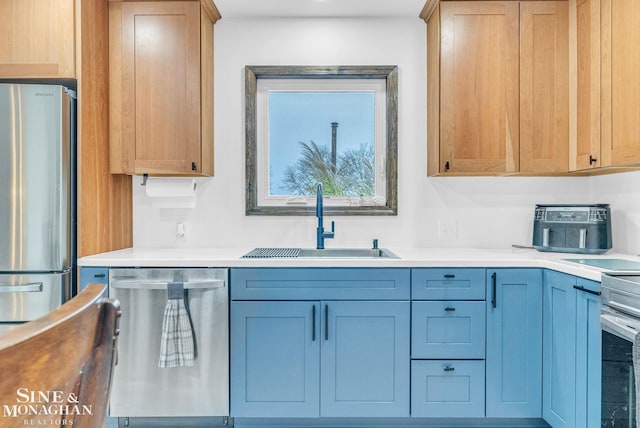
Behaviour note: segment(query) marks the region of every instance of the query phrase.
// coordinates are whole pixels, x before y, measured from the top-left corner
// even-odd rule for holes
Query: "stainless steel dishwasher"
[[[118,426],[188,426],[205,423],[210,426],[227,424],[229,412],[228,391],[229,379],[228,342],[228,273],[227,269],[195,268],[180,269],[168,268],[137,268],[133,269],[110,269],[109,288],[110,296],[120,300],[122,312],[118,349],[119,355],[114,374],[110,405],[110,417],[118,417]],[[168,297],[168,286],[179,282],[184,290],[184,302],[190,315],[196,355],[192,367],[159,368],[163,323]]]

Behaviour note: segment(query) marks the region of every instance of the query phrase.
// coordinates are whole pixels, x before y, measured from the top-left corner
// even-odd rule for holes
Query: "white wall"
[[[313,246],[315,242],[315,217],[268,217],[244,215],[244,141],[243,66],[248,65],[399,65],[399,215],[392,217],[336,217],[336,238],[327,242],[327,246],[367,246],[375,236],[383,247],[403,246],[508,248],[512,244],[530,244],[533,212],[535,203],[572,203],[611,202],[614,210],[614,243],[617,251],[637,253],[640,245],[640,196],[633,183],[640,183],[640,175],[634,174],[587,178],[534,178],[526,177],[426,178],[426,51],[425,24],[417,18],[413,19],[222,19],[215,26],[215,178],[199,180],[198,206],[194,209],[154,209],[140,186],[140,177],[134,177],[134,245],[141,247],[200,247]],[[439,222],[455,229],[452,238],[440,239]],[[176,222],[186,223],[187,236],[181,240],[175,237]]]

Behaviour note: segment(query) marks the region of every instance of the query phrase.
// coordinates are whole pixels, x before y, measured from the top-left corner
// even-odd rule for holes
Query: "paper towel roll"
[[[168,177],[148,177],[145,187],[146,195],[151,199],[152,207],[167,208],[193,208],[196,204],[196,191],[197,185],[196,180],[192,178]]]

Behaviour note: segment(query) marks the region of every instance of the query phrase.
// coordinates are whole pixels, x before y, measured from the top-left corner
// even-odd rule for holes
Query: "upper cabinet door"
[[[636,0],[601,0],[601,42],[602,116],[602,154],[604,166],[621,166],[640,163],[640,78],[638,72],[640,68],[640,24],[640,2]]]
[[[472,172],[477,173],[516,172],[519,168],[519,108],[518,104],[519,76],[519,3],[507,1],[485,2],[453,2],[440,2],[441,24],[441,63],[440,136],[441,140],[440,171],[456,173]]]
[[[112,173],[176,175],[212,175],[213,163],[212,99],[213,59],[213,22],[200,1],[137,2],[110,2],[110,140]]]
[[[38,0],[1,0],[0,5],[0,77],[27,77],[76,78],[75,61],[75,0],[42,1]]]
[[[602,162],[600,154],[600,116],[601,112],[600,87],[600,0],[577,0],[577,133],[577,140],[575,148],[571,147],[570,170],[573,171],[599,167]]]
[[[520,172],[551,173],[564,172],[568,171],[569,137],[569,81],[568,1],[526,1],[520,3]]]

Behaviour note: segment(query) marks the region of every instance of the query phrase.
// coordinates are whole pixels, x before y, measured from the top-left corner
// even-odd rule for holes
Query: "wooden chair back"
[[[120,311],[118,302],[104,297],[106,285],[91,284],[76,296],[57,309],[42,317],[19,326],[0,335],[0,428],[32,426],[86,428],[100,428],[105,426],[112,375],[117,356],[117,340]]]

